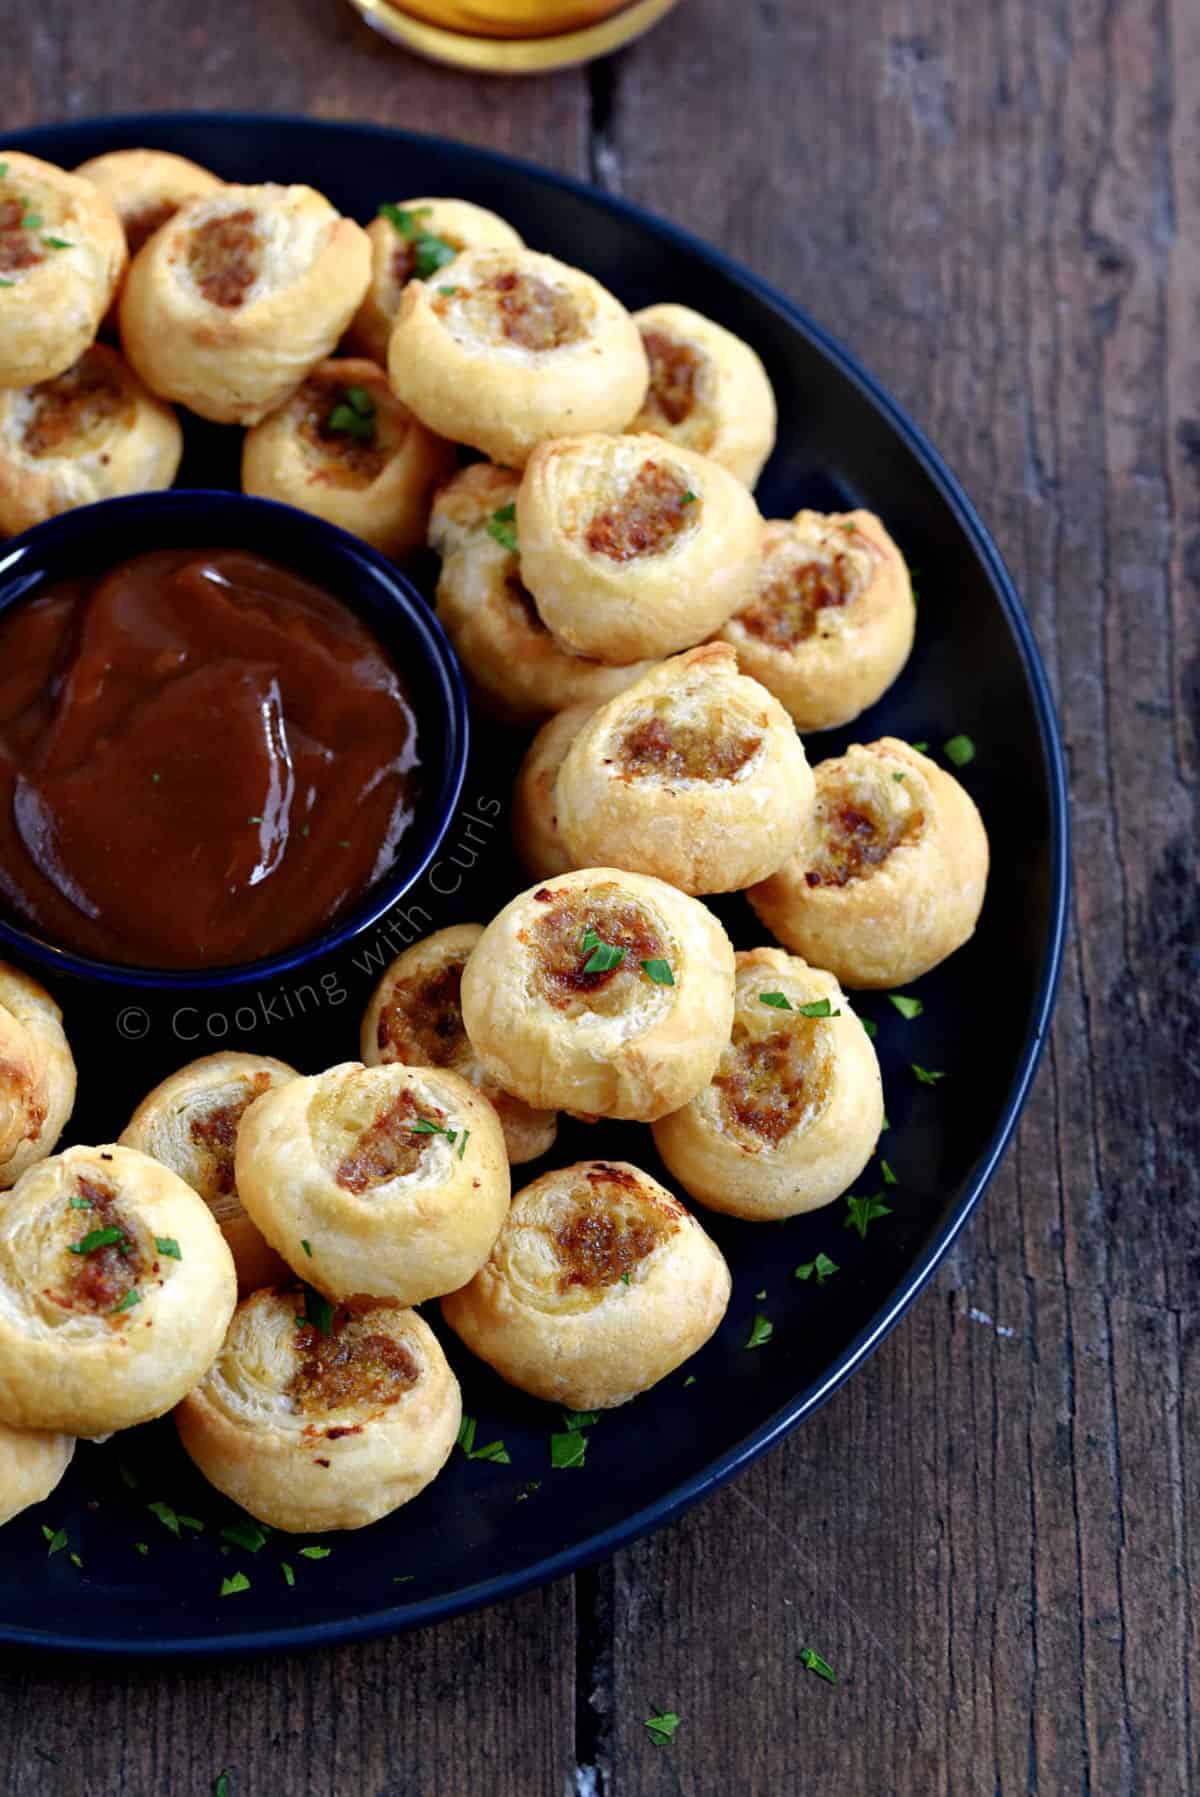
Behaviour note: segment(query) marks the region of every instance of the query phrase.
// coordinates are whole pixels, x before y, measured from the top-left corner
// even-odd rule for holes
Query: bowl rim
[[[144,134],[193,126],[259,130],[266,124],[356,136],[385,148],[402,143],[417,153],[428,148],[470,167],[476,163],[534,178],[617,217],[628,219],[747,290],[809,344],[873,405],[928,478],[978,558],[1005,618],[1028,683],[1045,773],[1049,827],[1047,927],[1021,1048],[996,1126],[962,1181],[959,1196],[889,1299],[810,1387],[801,1389],[728,1451],[612,1525],[517,1570],[498,1573],[452,1593],[420,1597],[324,1622],[305,1622],[133,1640],[112,1626],[107,1633],[57,1632],[49,1637],[32,1628],[0,1621],[0,1645],[136,1660],[157,1657],[198,1662],[341,1645],[428,1626],[523,1593],[600,1561],[669,1522],[745,1469],[830,1399],[889,1334],[926,1286],[974,1211],[1012,1136],[1045,1046],[1062,967],[1071,904],[1070,821],[1066,760],[1048,678],[1030,624],[1012,577],[976,507],[929,437],[858,357],[796,302],[723,250],[646,207],[533,161],[449,137],[366,121],[313,119],[299,113],[208,108],[93,114],[10,133],[12,144],[36,154],[45,141],[104,133],[135,145]]]
[[[0,914],[0,951],[21,956],[49,975],[144,991],[216,993],[294,974],[342,948],[373,928],[413,889],[433,861],[452,824],[465,781],[470,749],[469,709],[463,674],[436,614],[409,576],[362,540],[304,509],[224,488],[182,487],[120,496],[64,512],[33,527],[0,547],[0,615],[53,578],[64,540],[115,527],[123,514],[144,521],[148,511],[177,530],[180,548],[203,527],[220,535],[221,517],[261,518],[266,527],[264,556],[289,566],[289,550],[305,537],[321,539],[322,547],[369,581],[419,649],[424,664],[417,672],[423,703],[441,711],[442,750],[434,790],[418,803],[426,816],[425,828],[412,832],[413,848],[402,847],[392,867],[336,922],[298,944],[252,961],[204,969],[129,966],[71,951]],[[372,626],[370,612],[351,595],[336,594],[342,603]],[[33,557],[37,577],[22,579],[22,562]]]

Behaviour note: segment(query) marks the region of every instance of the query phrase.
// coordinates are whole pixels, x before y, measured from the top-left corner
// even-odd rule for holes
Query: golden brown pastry
[[[413,278],[449,284],[454,278],[444,271],[463,250],[481,248],[514,249],[523,247],[519,234],[495,213],[465,200],[422,198],[385,204],[366,230],[372,247],[372,271],[369,287],[347,335],[350,348],[386,366],[390,338],[404,289]]]
[[[445,1069],[344,1063],[314,1077],[297,1079],[254,1101],[239,1126],[235,1166],[242,1202],[266,1238],[301,1277],[335,1299],[368,1293],[412,1305],[463,1284],[486,1258],[507,1210],[511,1185],[503,1133],[494,1108],[465,1080]]]
[[[135,256],[150,236],[174,215],[184,201],[217,193],[224,185],[214,174],[187,158],[159,150],[137,148],[106,153],[79,165],[74,174],[91,182],[109,198],[120,220],[131,256]]]
[[[347,530],[394,559],[405,558],[425,542],[432,492],[455,468],[454,447],[429,433],[393,395],[381,368],[362,359],[331,359],[319,363],[285,402],[248,431],[243,443],[242,484],[245,492],[297,506]]]
[[[973,801],[956,779],[905,742],[886,737],[815,766],[816,803],[794,856],[775,874],[747,894],[757,915],[778,940],[815,966],[825,967],[849,988],[885,988],[906,983],[927,972],[971,937],[983,902],[988,868],[988,837]]]
[[[754,501],[744,484],[724,468],[692,452],[642,438],[591,435],[543,443],[531,457],[518,491],[516,516],[522,576],[548,629],[571,651],[615,664],[672,654],[710,637],[745,602],[755,577],[762,526]]]
[[[27,1168],[52,1153],[73,1108],[76,1089],[76,1066],[63,1028],[60,1008],[37,982],[14,967],[0,961],[0,1190],[13,1185]]]
[[[503,1091],[485,1072],[464,1030],[460,1003],[462,970],[483,929],[479,924],[464,924],[443,929],[412,945],[393,961],[377,986],[362,1022],[361,1057],[367,1066],[393,1064],[447,1068],[477,1088],[491,1102],[500,1120],[510,1165],[527,1162],[549,1151],[557,1135],[557,1114],[552,1110],[536,1110]]]
[[[146,1155],[116,1144],[103,1147],[74,1147],[29,1169],[0,1204],[0,1421],[21,1429],[38,1428],[95,1438],[164,1414],[203,1377],[219,1348],[236,1302],[236,1279],[230,1251],[206,1205],[178,1176]]]
[[[71,369],[35,387],[0,389],[0,534],[15,534],[60,513],[107,498],[169,487],[176,475],[183,448],[182,431],[174,411],[146,388],[114,349],[94,343]]]
[[[355,1297],[335,1306],[307,1301],[302,1290],[275,1288],[257,1292],[240,1304],[220,1353],[204,1380],[181,1402],[175,1417],[184,1448],[211,1484],[269,1527],[292,1533],[365,1527],[409,1501],[437,1475],[454,1446],[461,1418],[460,1390],[436,1337],[417,1313],[383,1298]]]
[[[648,365],[636,325],[620,303],[592,277],[553,258],[523,249],[470,249],[457,258],[449,279],[412,280],[404,290],[389,346],[388,371],[394,391],[436,434],[471,445],[501,465],[521,467],[539,441],[574,433],[622,429],[639,410],[647,389]]]
[[[484,931],[463,972],[461,1000],[464,1024],[481,1061],[502,1087],[538,1107],[559,1107],[581,1115],[650,1120],[686,1104],[710,1079],[728,1034],[732,1015],[733,951],[721,925],[702,904],[658,880],[601,866],[570,873],[518,895]]]
[[[554,808],[559,836],[574,866],[608,864],[655,876],[695,895],[740,889],[778,869],[793,851],[813,802],[813,780],[800,739],[783,707],[761,685],[739,673],[732,649],[712,642],[664,662],[590,716],[571,743],[554,782]]]
[[[0,1527],[23,1511],[48,1497],[60,1483],[73,1456],[75,1445],[73,1437],[63,1434],[14,1430],[0,1423]]]
[[[884,694],[904,666],[914,642],[915,609],[907,563],[875,515],[860,509],[843,515],[798,511],[791,522],[775,520],[765,524],[756,586],[750,599],[719,633],[736,651],[740,667],[774,693],[802,731],[822,730],[849,722]]]
[[[120,221],[109,199],[91,183],[30,155],[0,147],[0,388],[22,388],[52,379],[74,365],[94,340],[126,265],[126,247]]]
[[[205,1201],[217,1221],[233,1255],[241,1294],[291,1277],[285,1262],[271,1249],[243,1208],[235,1180],[235,1146],[241,1117],[255,1098],[297,1077],[295,1069],[272,1057],[231,1051],[204,1056],[177,1070],[145,1096],[118,1139],[121,1144],[153,1157],[181,1177]]]
[[[465,1288],[443,1299],[443,1315],[467,1346],[511,1384],[535,1396],[579,1410],[605,1409],[626,1403],[681,1365],[711,1337],[725,1313],[732,1284],[723,1256],[696,1220],[659,1182],[627,1162],[584,1161],[544,1175],[515,1195],[508,1219],[486,1265]]]
[[[634,314],[650,361],[650,386],[643,408],[629,428],[632,432],[648,432],[712,458],[753,488],[775,443],[776,407],[773,390],[760,358],[749,345],[715,322],[680,304],[657,304]]]
[[[569,704],[599,702],[616,694],[653,664],[645,661],[619,668],[572,653],[550,635],[521,579],[514,516],[518,476],[491,464],[479,463],[462,470],[437,494],[430,522],[430,542],[444,557],[436,598],[438,615],[470,679],[480,708],[502,723],[528,727]]]
[[[548,719],[540,728],[523,759],[514,782],[511,818],[512,839],[518,855],[531,880],[546,880],[581,866],[568,852],[559,828],[556,789],[558,772],[574,740],[595,709],[592,705],[572,706]]]
[[[187,202],[150,238],[131,264],[120,304],[121,338],[126,355],[151,390],[215,422],[253,424],[282,403],[318,363],[331,353],[366,289],[370,270],[370,246],[365,233],[310,187],[228,186],[211,196]]]
[[[836,979],[777,949],[761,948],[737,955],[736,1004],[732,1033],[711,1083],[685,1107],[653,1124],[655,1143],[666,1166],[691,1197],[713,1209],[754,1221],[778,1220],[831,1203],[854,1183],[874,1150],[883,1122],[883,1095],[877,1059],[868,1036],[846,1002]]]

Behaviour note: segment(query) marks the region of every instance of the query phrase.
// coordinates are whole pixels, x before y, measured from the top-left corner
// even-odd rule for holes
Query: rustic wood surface
[[[651,37],[605,66],[516,84],[428,69],[384,47],[335,0],[273,0],[217,9],[2,0],[6,127],[98,112],[179,106],[266,106],[434,129],[593,177],[718,240],[797,297],[863,355],[936,440],[982,507],[1026,596],[1061,708],[1073,779],[1078,881],[1064,983],[1051,1046],[1018,1137],[978,1219],[929,1293],[866,1368],[800,1433],[698,1511],[596,1572],[419,1636],[300,1659],[202,1670],[117,1672],[0,1661],[0,1788],[11,1797],[192,1797],[228,1766],[231,1797],[476,1797],[760,1797],[962,1793],[1183,1793],[1200,1788],[1200,1190],[1200,965],[1195,906],[1200,615],[1200,10],[1193,0],[779,0],[690,0]],[[655,1748],[641,1724],[656,1704],[685,1717],[673,1747]],[[839,1669],[836,1690],[802,1670],[808,1645]]]

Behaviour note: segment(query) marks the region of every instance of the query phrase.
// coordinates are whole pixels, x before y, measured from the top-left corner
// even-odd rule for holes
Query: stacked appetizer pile
[[[78,1436],[97,1437],[175,1409],[183,1444],[210,1481],[281,1530],[358,1527],[401,1505],[437,1475],[460,1428],[460,1390],[435,1335],[413,1307],[434,1299],[465,1344],[519,1389],[582,1411],[621,1405],[682,1364],[718,1327],[731,1291],[725,1259],[685,1204],[637,1164],[592,1159],[543,1172],[512,1197],[510,1170],[552,1151],[558,1114],[644,1122],[671,1177],[696,1204],[758,1222],[826,1206],[850,1187],[874,1151],[884,1114],[876,1053],[845,992],[911,982],[971,936],[984,895],[988,844],[976,808],[958,781],[911,745],[886,737],[810,767],[800,734],[849,723],[884,693],[911,651],[915,607],[906,565],[880,521],[864,511],[763,521],[752,490],[775,439],[775,397],[756,352],[715,323],[672,303],[632,316],[590,276],[527,248],[503,220],[458,200],[389,203],[365,233],[309,188],[231,187],[173,157],[125,151],[70,174],[0,152],[0,282],[27,328],[0,332],[0,526],[12,531],[69,505],[173,478],[180,433],[172,403],[246,430],[245,488],[312,509],[399,556],[426,539],[443,559],[436,606],[484,713],[533,735],[514,790],[514,835],[531,883],[489,923],[445,929],[408,949],[385,973],[363,1022],[361,1058],[306,1078],[279,1061],[230,1052],[192,1063],[150,1093],[113,1146],[52,1152],[71,1107],[75,1073],[55,1004],[22,974],[0,974],[0,1221],[0,1520],[53,1488]],[[742,890],[775,944],[738,954],[704,897]],[[117,292],[122,355],[94,341]]]

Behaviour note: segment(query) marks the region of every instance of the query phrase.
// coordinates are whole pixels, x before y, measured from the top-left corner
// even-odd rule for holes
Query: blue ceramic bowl
[[[403,669],[422,744],[423,785],[415,820],[391,869],[328,929],[308,941],[252,963],[199,971],[145,969],[90,959],[62,949],[12,917],[0,917],[0,956],[9,951],[52,976],[71,976],[162,992],[217,992],[297,972],[337,951],[374,925],[413,888],[438,851],[459,801],[468,758],[468,707],[462,675],[441,627],[415,586],[389,562],[359,540],[306,512],[270,501],[221,490],[175,490],[120,498],[72,511],[32,529],[0,550],[0,611],[66,577],[101,572],[134,554],[170,547],[231,547],[251,550],[291,568],[335,594],[365,621]]]

